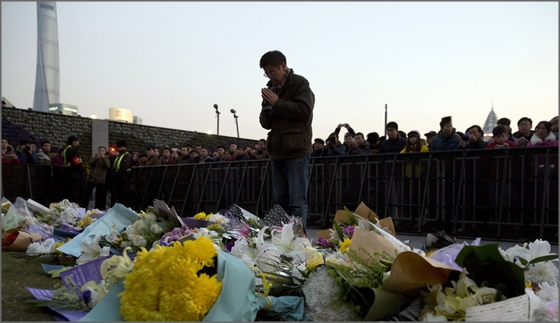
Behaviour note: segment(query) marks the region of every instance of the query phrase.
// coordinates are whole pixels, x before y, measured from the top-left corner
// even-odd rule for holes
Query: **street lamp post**
[[[218,110],[218,106],[219,105],[215,104],[212,106],[215,108],[217,120],[217,136],[219,136],[219,118],[220,112]]]
[[[238,119],[237,121],[238,117],[236,114],[236,110],[232,109],[230,111],[233,115],[234,116],[237,130],[237,136],[239,139],[239,134]]]

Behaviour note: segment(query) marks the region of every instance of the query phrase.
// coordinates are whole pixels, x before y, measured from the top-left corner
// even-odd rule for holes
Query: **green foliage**
[[[470,277],[480,286],[484,284],[490,287],[496,288],[501,293],[508,298],[525,294],[525,285],[524,270],[515,264],[504,259],[498,249],[498,244],[489,244],[482,246],[465,246],[458,254],[455,262],[460,266],[466,268]]]

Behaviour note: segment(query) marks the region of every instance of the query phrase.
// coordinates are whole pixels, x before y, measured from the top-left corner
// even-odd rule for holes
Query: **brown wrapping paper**
[[[399,253],[392,265],[389,279],[383,286],[384,290],[400,293],[411,296],[419,295],[419,290],[426,287],[427,285],[442,284],[447,283],[449,274],[454,268],[440,262],[413,252],[406,251]]]
[[[377,233],[360,229],[361,228],[355,227],[353,237],[350,244],[350,249],[356,252],[361,258],[365,260],[369,259],[369,255],[373,255],[375,251],[381,253],[386,252],[390,257],[395,258],[401,251],[394,247],[392,243],[386,238]]]
[[[379,226],[382,228],[388,228],[389,232],[394,236],[396,236],[395,228],[391,217],[387,217],[382,219],[379,219],[376,213],[368,207],[362,201],[354,212],[356,214],[368,220],[373,223],[379,222]],[[334,221],[340,224],[342,220],[346,220],[347,218],[346,211],[342,210],[336,210]],[[330,239],[330,229],[317,231],[316,236],[325,239]]]
[[[26,251],[29,245],[34,242],[42,240],[41,236],[35,233],[30,233],[23,231],[19,231],[17,238],[10,246],[2,247],[2,251]],[[18,231],[17,229],[10,229],[2,233],[2,237],[5,238],[13,233]]]

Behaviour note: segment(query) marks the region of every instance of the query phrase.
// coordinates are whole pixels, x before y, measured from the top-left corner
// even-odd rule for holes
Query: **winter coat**
[[[313,111],[315,100],[315,96],[310,88],[309,83],[304,77],[296,74],[290,69],[283,86],[277,94],[279,98],[276,102],[271,111],[262,110],[259,117],[259,120],[262,127],[269,130],[266,142],[266,148],[270,155],[270,159],[278,161],[290,158],[296,158],[310,155],[312,151],[312,129]],[[262,107],[269,106],[269,103],[263,100]],[[274,85],[269,81],[267,85],[270,88]]]
[[[96,156],[90,159],[89,163],[91,168],[87,181],[97,184],[98,183],[105,184],[107,172],[110,168],[110,162],[108,156],[100,159]]]

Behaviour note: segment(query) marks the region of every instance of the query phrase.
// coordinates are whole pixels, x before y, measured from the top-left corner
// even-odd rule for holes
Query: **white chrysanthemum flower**
[[[150,227],[150,230],[152,233],[157,235],[163,233],[163,231],[161,227],[156,223],[152,223]]]
[[[306,304],[306,313],[315,321],[354,321],[359,318],[350,305],[342,302],[338,297],[342,291],[342,287],[338,283],[335,278],[329,275],[327,271],[327,266],[319,266],[316,270],[311,273],[302,286],[302,290],[305,296]]]
[[[143,218],[148,228],[150,226],[157,221],[157,218],[155,214],[150,212],[151,213],[147,213]],[[140,219],[142,219],[141,217]]]
[[[70,207],[69,207],[64,210],[64,211],[60,213],[59,218],[60,223],[65,222],[71,225],[75,225],[77,223],[78,217],[78,213],[74,208]]]
[[[135,231],[139,233],[142,232],[143,229],[149,229],[150,225],[148,225],[147,221],[145,221],[140,218],[133,223],[132,227]],[[128,228],[127,229],[128,231]],[[128,232],[127,233],[128,235]]]
[[[46,254],[54,252],[55,242],[53,238],[49,238],[44,241],[40,242],[34,242],[29,245],[26,251],[26,255],[33,256],[41,254]]]
[[[226,224],[230,222],[230,220],[229,218],[218,213],[214,214],[213,214],[209,217],[208,221],[221,224]]]
[[[136,235],[132,240],[133,245],[139,247],[146,247],[147,245],[147,239],[140,235]]]
[[[559,272],[558,268],[554,263],[550,262],[539,262],[534,264],[530,264],[525,272],[525,279],[533,283],[542,283],[546,282],[550,284],[558,284],[558,276]]]

